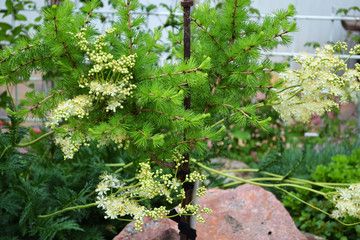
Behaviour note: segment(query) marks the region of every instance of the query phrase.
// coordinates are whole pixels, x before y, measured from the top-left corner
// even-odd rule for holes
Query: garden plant
[[[296,13],[293,5],[265,17],[262,22],[251,20],[249,13],[250,0],[225,0],[220,10],[205,4],[198,4],[190,15],[191,1],[183,1],[184,13],[184,28],[169,33],[169,39],[172,44],[171,60],[160,63],[159,59],[164,50],[161,42],[162,28],[146,29],[146,17],[137,14],[141,4],[136,0],[120,0],[115,3],[118,18],[104,33],[100,33],[93,24],[100,1],[85,2],[81,13],[76,13],[72,2],[68,1],[43,9],[44,22],[31,38],[20,38],[12,45],[2,50],[0,64],[0,86],[6,88],[9,96],[11,86],[28,80],[33,71],[48,73],[54,86],[48,94],[32,90],[18,106],[8,97],[5,106],[11,122],[3,128],[0,147],[1,171],[1,213],[13,216],[3,220],[2,225],[20,222],[21,232],[17,237],[12,231],[5,231],[6,237],[51,239],[52,238],[67,239],[70,230],[83,231],[81,223],[92,217],[87,214],[77,216],[73,211],[81,213],[83,209],[100,208],[104,213],[92,212],[96,216],[102,215],[113,225],[114,220],[127,221],[135,220],[137,229],[141,230],[144,217],[149,216],[155,219],[181,217],[180,239],[195,239],[196,231],[191,228],[192,215],[199,222],[203,221],[201,214],[211,214],[211,210],[196,204],[196,199],[206,194],[206,187],[194,187],[205,180],[205,172],[234,179],[232,185],[247,183],[276,189],[321,211],[328,216],[332,215],[290,193],[289,188],[298,188],[332,200],[337,209],[332,216],[338,218],[349,216],[359,219],[359,185],[324,181],[316,178],[312,181],[292,177],[290,171],[282,175],[268,172],[261,168],[242,170],[263,173],[267,177],[245,180],[211,168],[205,160],[210,153],[208,142],[219,143],[235,124],[240,130],[252,127],[262,132],[273,131],[269,108],[273,108],[286,124],[296,121],[308,123],[315,114],[321,115],[349,100],[359,88],[360,66],[348,70],[345,60],[336,55],[347,51],[346,43],[327,45],[317,51],[317,57],[304,56],[294,60],[301,65],[300,71],[287,70],[287,64],[272,63],[260,53],[291,42],[290,33],[296,31],[296,23],[289,20]],[[41,118],[46,122],[41,136],[36,136],[31,130],[19,125],[28,117]],[[77,174],[82,182],[89,181],[83,188],[77,184],[65,175]],[[271,72],[283,72],[281,80],[275,83],[271,82]],[[48,195],[56,195],[56,201],[49,201],[47,206],[41,206]],[[51,186],[58,178],[70,187]],[[265,100],[252,101],[258,92],[264,93]],[[350,49],[350,55],[360,54],[360,45]],[[13,196],[21,196],[26,200],[18,200],[11,204]],[[18,148],[28,148],[28,153],[20,153]],[[55,169],[53,174],[43,170]],[[170,211],[177,204],[178,211]],[[340,191],[338,187],[350,187]],[[41,144],[45,140],[50,144]],[[79,167],[72,172],[74,166]]]

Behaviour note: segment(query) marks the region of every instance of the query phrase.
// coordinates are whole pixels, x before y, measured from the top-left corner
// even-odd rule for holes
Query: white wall
[[[338,40],[345,41],[347,32],[343,29],[339,20],[332,21],[320,20],[303,20],[297,19],[299,31],[294,34],[295,38],[294,44],[288,47],[281,47],[276,51],[285,52],[298,52],[305,51],[312,52],[315,50],[309,47],[304,47],[305,43],[314,41],[323,44],[329,41],[337,42]],[[252,6],[260,11],[261,14],[268,14],[277,9],[286,8],[290,3],[295,5],[299,15],[322,16],[334,16],[337,9],[342,8],[347,8],[353,6],[360,5],[358,0],[253,0]],[[180,3],[180,0],[140,0],[140,2],[146,5],[151,4],[159,5],[160,3],[164,3],[174,7]],[[161,15],[159,16],[149,16],[149,26],[151,29],[164,23],[166,19],[166,16]],[[22,11],[21,13],[28,17],[29,22],[33,21],[35,16],[34,12]],[[37,7],[44,6],[46,0],[36,0]],[[160,6],[154,11],[163,13],[167,10]],[[0,9],[5,9],[5,0],[0,0]],[[203,1],[218,2],[222,0],[194,0],[197,2],[205,2]],[[11,24],[11,15],[0,21],[5,20]],[[108,11],[112,11],[111,7],[106,5],[103,10]],[[104,30],[109,26],[99,26],[99,30]],[[106,4],[106,0],[102,1]],[[2,14],[0,13],[0,18]]]
[[[277,8],[286,8],[290,3],[295,5],[298,15],[325,16],[334,16],[336,12],[339,8],[348,8],[354,6],[359,6],[360,1],[356,0],[286,0],[254,0],[252,5],[262,13],[268,13]],[[312,51],[312,49],[308,47],[304,47],[304,43],[315,41],[323,44],[329,41],[335,42],[339,40],[343,42],[346,38],[346,32],[341,25],[340,20],[335,20],[334,22],[322,20],[297,20],[299,30],[296,34],[295,49],[296,52],[301,51]],[[331,30],[331,26],[333,23],[333,30]]]

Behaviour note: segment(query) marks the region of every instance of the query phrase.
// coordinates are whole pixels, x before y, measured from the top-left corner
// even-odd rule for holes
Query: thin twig
[[[218,74],[217,79],[215,83],[216,84],[212,86],[211,95],[213,96],[214,95],[216,91],[216,88],[220,83],[222,79],[220,74],[219,76]]]
[[[198,67],[198,68],[193,69],[180,72],[176,72],[171,74],[165,73],[161,74],[157,76],[154,75],[154,76],[149,77],[149,79],[151,79],[161,77],[167,76],[178,75],[185,74],[198,71],[202,71],[202,69]]]
[[[252,74],[254,74],[254,71],[249,71],[251,70],[244,72],[229,72],[229,74],[234,74],[238,73],[247,75]],[[270,73],[274,71],[274,69],[269,69],[265,68],[261,70],[268,73]]]
[[[151,136],[147,136],[142,130],[138,129],[136,130],[144,136],[150,139],[151,140],[153,140],[153,137]]]
[[[89,23],[89,19],[94,9],[90,9],[92,10],[88,12],[86,19],[84,23],[84,29],[86,25],[87,24]]]
[[[189,19],[194,22],[208,34],[216,44],[220,46],[219,42],[218,42],[214,36],[210,34],[208,30],[200,23],[195,20],[197,19],[191,18]]]
[[[155,154],[151,154],[151,155],[150,159],[159,165],[159,166],[167,168],[175,169],[176,167],[176,163],[174,162],[169,162],[157,159],[154,155]]]
[[[30,108],[30,111],[33,111],[41,106],[42,102],[43,103],[57,94],[64,92],[66,90],[57,90],[57,92],[56,92],[52,94],[51,94],[43,99],[39,102],[34,105],[34,106]]]
[[[214,95],[216,91],[216,87],[220,84],[222,77],[221,79],[221,75],[219,75],[218,74],[217,79],[214,85],[212,85],[211,93],[212,97]],[[208,102],[205,106],[204,113],[208,111],[209,106]]]
[[[56,35],[58,35],[58,28],[56,22],[56,17],[55,15],[53,19],[54,21],[54,26]]]
[[[219,89],[235,88],[248,88],[251,86],[243,85],[227,85],[219,87]],[[255,87],[250,87],[252,88],[267,89],[269,90],[273,88],[273,86],[253,86]]]
[[[49,55],[51,56],[46,56],[34,59],[23,64],[22,64],[17,68],[11,71],[11,73],[13,73],[17,71],[23,67],[27,65],[31,64],[37,61],[40,61],[44,59],[50,58],[53,56]]]
[[[62,42],[62,44],[66,52],[66,54],[70,60],[74,68],[77,68],[77,66],[70,53],[66,44],[64,43],[66,42]]]
[[[252,119],[250,115],[245,112],[244,110],[240,109],[228,104],[210,104],[209,107],[217,106],[221,105],[219,106],[223,106],[234,109],[239,112],[243,114],[243,115],[249,119]],[[257,124],[260,124],[258,123],[260,122],[256,121]]]
[[[143,108],[135,110],[138,112],[153,112],[163,115],[170,116],[170,115],[160,111],[151,109],[144,109]],[[174,116],[173,118],[174,122],[176,120],[185,120],[185,118],[180,116]],[[189,120],[186,121],[190,122]]]
[[[176,146],[186,143],[191,143],[189,144],[195,143],[199,141],[207,140],[209,138],[207,137],[201,137],[203,138],[194,139],[190,139],[184,140],[176,144],[172,144],[171,146]]]
[[[0,63],[1,64],[3,63],[11,57],[15,55],[18,51],[23,51],[31,48],[35,46],[36,45],[29,45],[25,47],[20,49],[20,50],[13,52],[7,57],[1,60]]]

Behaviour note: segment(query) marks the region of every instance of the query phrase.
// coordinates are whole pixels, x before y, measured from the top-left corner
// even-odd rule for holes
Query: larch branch
[[[66,44],[64,43],[66,42],[62,42],[62,44],[66,52],[66,54],[70,60],[74,68],[77,68],[76,62],[74,61],[72,57]]]
[[[199,67],[197,68],[188,70],[180,72],[176,72],[171,74],[165,73],[161,74],[157,76],[152,76],[148,78],[151,79],[161,77],[176,75],[187,74],[192,72],[201,71],[203,70]]]
[[[7,57],[1,60],[0,63],[1,64],[3,63],[11,57],[15,55],[17,52],[26,50],[31,48],[35,46],[36,45],[29,45],[25,47],[20,49],[20,50],[13,52]]]
[[[49,95],[43,99],[39,102],[35,104],[35,105],[30,108],[30,111],[33,111],[40,107],[42,103],[46,102],[49,99],[55,96],[57,94],[62,93],[66,90],[56,90],[58,91],[54,93]]]
[[[214,36],[210,34],[210,32],[204,27],[206,26],[204,26],[200,23],[195,20],[197,19],[191,18],[189,19],[194,22],[208,34],[216,44],[220,46],[219,42],[218,42]]]
[[[91,9],[87,14],[86,21],[85,19],[84,25],[84,29],[86,25],[87,24],[89,23],[89,19],[94,9]]]
[[[278,37],[282,37],[281,36],[288,33],[287,29],[286,31],[285,29],[284,31],[269,38],[264,40],[264,42],[267,42]],[[245,53],[251,51],[254,46],[255,48],[255,45],[250,45],[248,48],[243,50],[239,55],[243,53]],[[234,56],[233,56],[223,65],[225,65],[233,61],[238,55]]]
[[[43,60],[49,58],[53,57],[50,55],[51,56],[46,56],[38,58],[32,60],[22,64],[17,68],[11,71],[11,73],[13,73],[19,70],[23,67],[30,64],[34,63],[34,62]]]
[[[154,155],[155,154],[151,154],[151,155],[150,159],[159,165],[159,166],[167,168],[175,169],[176,167],[176,163],[174,162],[169,162],[157,159]]]

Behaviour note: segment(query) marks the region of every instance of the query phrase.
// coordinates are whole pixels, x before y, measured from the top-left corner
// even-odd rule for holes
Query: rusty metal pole
[[[193,7],[193,0],[185,0],[180,4],[183,6],[184,10],[183,9],[184,33],[184,57],[185,59],[189,59],[190,57],[190,42],[191,38],[190,23],[190,9],[192,5]]]
[[[190,9],[193,4],[193,0],[182,0],[181,4],[183,8],[184,33],[184,60],[187,61],[190,57],[190,44],[191,40],[190,21]],[[187,183],[182,186],[185,191],[185,198],[182,203],[182,207],[184,207],[191,202],[192,198],[193,184],[187,184]],[[179,177],[181,181],[185,180],[186,175],[190,173],[189,157],[189,153],[184,154],[186,162],[181,166],[181,173],[182,173]],[[191,101],[190,92],[189,94],[184,100],[184,106],[186,110],[191,109]],[[190,217],[182,215],[180,221],[188,224],[190,223]],[[180,232],[180,240],[188,240],[191,239],[184,234]],[[186,139],[186,130],[184,133],[184,139]]]

